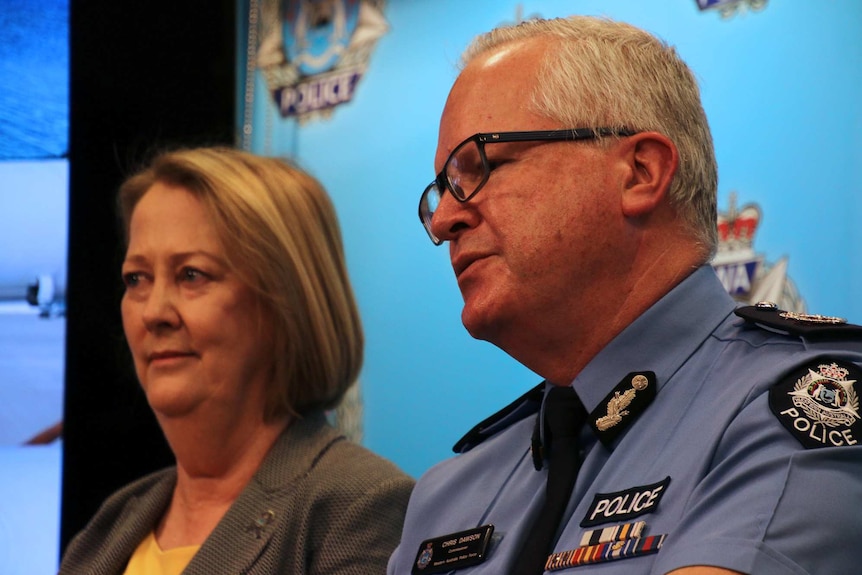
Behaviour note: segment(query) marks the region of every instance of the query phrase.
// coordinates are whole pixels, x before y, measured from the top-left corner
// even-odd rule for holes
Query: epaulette
[[[505,407],[476,425],[455,444],[452,449],[456,453],[462,453],[468,451],[496,433],[500,430],[537,412],[541,405],[545,383],[543,382],[538,385]]]
[[[735,310],[735,314],[748,322],[766,330],[783,334],[792,334],[802,336],[809,339],[835,339],[858,338],[862,337],[862,326],[851,324],[843,318],[813,314],[809,314],[780,310],[776,304],[769,302],[761,302],[752,306],[740,307]]]

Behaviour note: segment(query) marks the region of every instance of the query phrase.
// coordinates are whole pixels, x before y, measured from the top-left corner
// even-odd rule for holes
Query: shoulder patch
[[[779,420],[804,447],[813,448],[855,445],[862,436],[862,422],[860,422],[859,403],[856,386],[862,379],[862,371],[855,364],[837,361],[827,357],[823,357],[797,368],[770,390],[769,395],[770,408]]]
[[[862,326],[850,324],[843,318],[813,314],[805,314],[780,310],[776,305],[769,302],[762,302],[752,306],[747,306],[736,309],[734,313],[748,322],[766,330],[786,334],[800,335],[810,339],[825,339],[862,338]]]

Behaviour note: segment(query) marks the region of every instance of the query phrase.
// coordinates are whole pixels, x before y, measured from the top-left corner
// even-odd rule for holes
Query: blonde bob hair
[[[539,37],[549,37],[555,40],[554,46],[547,51],[541,64],[538,82],[529,96],[532,109],[543,116],[559,121],[561,129],[578,127],[630,129],[638,131],[656,131],[669,137],[678,147],[680,162],[669,192],[669,201],[701,246],[706,261],[714,253],[717,243],[717,168],[712,138],[694,74],[672,47],[645,31],[628,24],[596,17],[574,16],[569,18],[528,20],[516,25],[498,28],[477,37],[462,55],[462,64],[466,65],[475,57],[504,44]]]
[[[271,419],[335,407],[358,376],[362,364],[364,340],[358,311],[346,269],[342,239],[334,207],[320,183],[298,167],[280,159],[262,157],[226,147],[213,147],[172,151],[159,154],[143,170],[128,178],[121,186],[118,201],[126,243],[134,207],[156,182],[181,187],[196,196],[208,211],[232,268],[258,296],[264,321],[271,322],[272,341],[264,343],[273,350],[271,387],[267,392],[266,419]]]

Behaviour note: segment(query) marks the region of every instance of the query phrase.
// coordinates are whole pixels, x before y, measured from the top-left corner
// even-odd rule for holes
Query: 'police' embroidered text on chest
[[[607,494],[597,493],[586,515],[581,523],[583,527],[595,525],[613,521],[619,521],[652,512],[658,505],[670,480],[670,476],[655,484],[634,487],[626,490]]]

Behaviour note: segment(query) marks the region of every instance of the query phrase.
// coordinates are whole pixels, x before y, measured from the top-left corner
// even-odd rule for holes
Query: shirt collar
[[[649,308],[597,354],[575,379],[573,385],[588,411],[594,410],[610,391],[630,372],[644,370],[655,371],[659,390],[706,339],[735,309],[736,304],[723,287],[711,266],[703,265]]]

